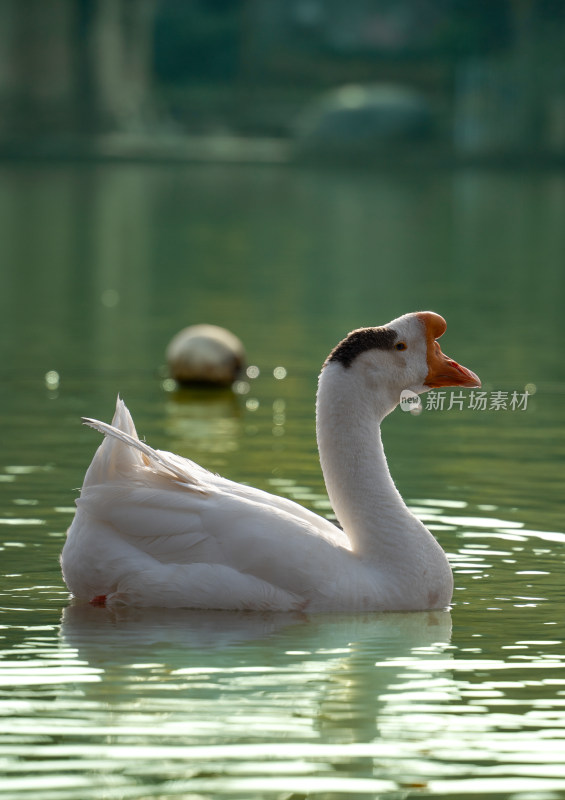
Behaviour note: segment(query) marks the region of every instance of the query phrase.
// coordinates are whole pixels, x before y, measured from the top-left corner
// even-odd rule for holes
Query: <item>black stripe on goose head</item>
[[[349,368],[358,355],[368,350],[375,349],[392,349],[397,338],[397,331],[386,327],[371,327],[358,329],[351,332],[340,342],[336,346],[331,352],[325,361],[324,366],[331,362],[339,362],[344,368]]]

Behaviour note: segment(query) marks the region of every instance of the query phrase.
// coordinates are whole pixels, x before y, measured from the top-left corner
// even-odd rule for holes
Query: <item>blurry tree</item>
[[[238,75],[242,36],[244,0],[160,0],[155,25],[155,61],[156,79],[166,84],[218,81],[233,81]]]
[[[151,110],[153,28],[156,0],[0,0],[0,138],[5,142],[18,142],[39,138],[54,138],[119,129],[134,129],[140,127]]]
[[[82,29],[76,59],[81,69],[79,94],[87,98],[87,109],[83,106],[82,121],[95,129],[106,128],[136,129],[145,125],[152,116],[153,88],[153,32],[156,0],[79,0],[78,23]]]
[[[116,131],[147,131],[154,123],[173,123],[174,130],[201,133],[217,130],[272,135],[290,133],[298,110],[321,90],[349,83],[393,83],[418,89],[440,108],[446,130],[453,124],[463,148],[490,149],[537,145],[565,153],[565,0],[288,0],[0,0],[0,139],[5,151],[42,140],[64,153],[67,139]]]

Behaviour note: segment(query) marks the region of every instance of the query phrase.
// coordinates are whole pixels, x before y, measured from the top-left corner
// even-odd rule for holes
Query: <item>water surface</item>
[[[565,798],[565,525],[563,512],[565,364],[561,356],[565,324],[565,180],[563,176],[473,172],[369,175],[246,167],[1,167],[0,172],[0,317],[2,324],[0,561],[0,787],[3,798],[163,798],[506,797],[518,800]],[[486,409],[446,392],[443,410],[426,408],[417,417],[398,410],[384,423],[383,436],[392,472],[404,497],[449,553],[455,576],[454,606],[442,613],[319,616],[148,610],[110,610],[70,604],[57,560],[86,468],[100,437],[80,424],[81,415],[110,419],[118,392],[127,400],[140,434],[155,446],[179,452],[226,476],[292,497],[323,514],[331,514],[317,461],[313,404],[317,373],[328,351],[348,330],[423,308],[433,308],[448,319],[444,350],[482,376]],[[182,327],[200,320],[225,325],[242,337],[259,377],[244,377],[236,392],[175,392],[162,368],[167,340]],[[526,408],[511,409],[511,396],[527,393]],[[506,409],[492,407],[497,393],[506,393]]]

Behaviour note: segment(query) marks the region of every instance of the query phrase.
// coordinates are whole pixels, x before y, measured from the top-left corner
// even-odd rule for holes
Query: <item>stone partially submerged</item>
[[[185,328],[175,335],[167,347],[166,357],[170,375],[181,384],[199,383],[223,386],[228,386],[237,378],[245,362],[245,349],[239,338],[225,328],[209,324],[199,324]]]

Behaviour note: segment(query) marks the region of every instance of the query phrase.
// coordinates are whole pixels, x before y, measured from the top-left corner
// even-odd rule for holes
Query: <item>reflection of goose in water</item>
[[[157,647],[162,644],[194,650],[203,649],[207,651],[224,650],[230,646],[267,637],[280,630],[303,620],[303,615],[297,612],[282,613],[262,612],[256,613],[214,610],[139,608],[123,606],[113,608],[78,603],[69,605],[63,612],[61,632],[66,643],[83,651],[90,658],[95,657],[100,641],[111,649],[113,659],[121,655],[126,662],[130,653],[129,648]]]
[[[321,371],[317,399],[317,433],[322,467],[331,503],[344,530],[294,502],[214,475],[187,459],[153,449],[139,441],[129,410],[119,400],[112,426],[91,419],[86,422],[107,435],[89,467],[61,559],[65,581],[74,596],[99,603],[147,606],[325,612],[384,610],[409,611],[446,608],[451,599],[453,580],[447,557],[436,540],[406,506],[392,481],[380,437],[380,423],[399,403],[402,391],[421,393],[439,385],[480,386],[478,376],[444,356],[437,341],[447,326],[442,317],[430,311],[401,316],[384,327],[356,330],[334,348]]]
[[[61,632],[66,644],[80,649],[82,654],[89,660],[99,654],[99,644],[103,640],[111,649],[113,659],[121,653],[120,659],[127,663],[130,647],[158,647],[162,644],[194,650],[202,649],[209,652],[224,650],[230,646],[266,638],[283,631],[290,636],[297,649],[303,644],[308,645],[308,649],[341,647],[359,639],[373,642],[384,659],[390,653],[402,655],[416,648],[448,643],[451,635],[451,614],[447,611],[388,614],[379,612],[356,615],[309,616],[298,612],[239,612],[215,610],[172,609],[119,607],[111,608],[73,602],[63,610]]]
[[[259,761],[268,760],[272,774],[280,776],[280,791],[285,788],[284,774],[292,777],[295,763],[309,762],[311,774],[338,780],[349,775],[368,781],[378,779],[401,791],[401,774],[415,774],[410,759],[418,765],[422,757],[419,741],[429,736],[429,726],[437,715],[438,734],[456,689],[449,676],[451,620],[449,611],[386,614],[325,615],[120,608],[114,609],[74,604],[64,610],[61,628],[63,646],[77,651],[74,657],[95,671],[97,681],[81,683],[79,689],[87,702],[102,705],[113,741],[119,742],[124,735],[134,744],[157,746],[153,760],[159,760],[159,746],[173,746],[183,750],[160,770],[167,780],[182,779],[188,774],[206,772],[206,796],[215,789],[215,781],[233,781],[235,794],[239,772],[231,770],[234,756],[252,777]],[[424,696],[428,685],[432,696],[424,723],[412,714],[409,694],[418,680]],[[280,740],[295,744],[292,752],[276,750]],[[439,697],[433,682],[444,681],[443,696]],[[347,744],[361,743],[361,752],[348,752]],[[415,678],[414,673],[422,657],[427,663]],[[319,747],[317,756],[308,755],[308,746]],[[208,755],[191,755],[192,745]],[[151,763],[147,766],[154,776],[160,771]],[[331,783],[323,797],[333,798]],[[190,781],[185,790],[197,791]],[[154,724],[154,714],[158,714],[158,728]],[[339,754],[331,745],[339,745]]]

